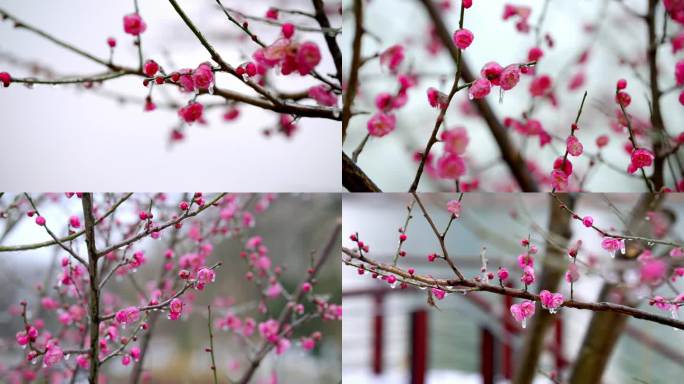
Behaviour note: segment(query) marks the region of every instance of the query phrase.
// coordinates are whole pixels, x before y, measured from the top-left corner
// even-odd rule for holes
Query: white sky
[[[32,91],[14,83],[10,88],[0,89],[0,188],[12,190],[82,190],[105,191],[138,190],[202,190],[323,192],[338,191],[340,187],[340,123],[307,118],[300,121],[300,130],[290,141],[279,135],[268,139],[263,137],[262,129],[275,124],[278,115],[250,107],[243,108],[240,120],[235,123],[223,123],[221,116],[223,108],[213,110],[208,114],[209,126],[191,126],[186,131],[186,140],[170,149],[166,146],[169,133],[178,121],[175,111],[142,112],[142,106],[132,105],[121,106],[114,101],[69,87],[36,86]],[[133,1],[38,0],[16,1],[0,0],[0,6],[15,16],[87,51],[106,58],[109,53],[105,41],[109,35],[118,39],[115,62],[134,66],[138,61],[131,37],[123,32],[122,17],[133,11]],[[178,68],[195,67],[210,57],[166,1],[140,1],[140,11],[149,28],[143,35],[143,47],[146,58],[153,58],[164,65],[166,48]],[[104,71],[102,67],[61,48],[25,30],[14,30],[8,21],[0,24],[0,52],[24,59],[38,60],[61,74],[92,74]],[[179,3],[226,59],[237,65],[252,51],[225,39],[228,34],[234,34],[236,29],[214,6],[214,1],[194,2],[184,0]],[[140,98],[146,97],[147,89],[142,87],[140,78],[124,78],[105,83],[105,88]],[[255,1],[246,6],[241,1],[225,0],[223,5],[240,8],[251,14],[262,16],[269,2]],[[309,78],[277,79],[283,90],[302,90],[311,84]],[[310,33],[306,38],[318,41],[325,60],[318,69],[323,73],[331,72],[333,67],[322,38]],[[0,71],[7,71],[19,78],[30,75],[27,71],[0,60]],[[265,41],[272,41],[278,28],[259,27]],[[244,91],[225,77],[220,77],[218,82],[221,87]],[[290,1],[289,7],[308,7],[310,2]],[[186,101],[188,97],[169,91],[177,100]]]

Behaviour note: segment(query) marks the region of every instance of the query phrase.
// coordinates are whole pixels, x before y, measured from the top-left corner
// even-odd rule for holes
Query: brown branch
[[[653,144],[654,153],[659,154],[663,149],[665,143],[663,141],[666,135],[666,131],[661,111],[660,100],[662,93],[659,87],[658,77],[657,52],[658,54],[656,15],[658,0],[649,0],[649,6],[646,18],[648,33],[648,41],[647,58],[649,70],[650,89],[652,105],[651,124],[657,134]],[[656,155],[654,162],[654,171],[651,178],[655,191],[660,191],[664,185],[664,168],[665,158]]]
[[[93,215],[92,193],[84,193],[82,199],[82,203],[85,226],[86,243],[88,252],[88,267],[90,291],[88,296],[89,300],[88,309],[89,309],[90,349],[89,358],[90,362],[89,373],[89,380],[90,384],[98,384],[99,358],[99,332],[100,316],[99,299],[98,270],[97,266],[98,254],[95,241],[95,221]]]
[[[442,256],[452,270],[461,281],[465,279],[463,275],[451,259],[448,254],[445,243],[446,233],[448,232],[440,233],[431,217],[420,199],[414,191],[412,194],[415,200],[418,204],[425,218],[430,225],[436,238],[437,238],[439,243],[442,250],[443,255]]]
[[[464,291],[470,292],[483,291],[527,300],[540,301],[539,296],[523,290],[481,283],[471,280],[437,279],[432,277],[415,274],[412,275],[400,268],[377,262],[364,256],[360,256],[350,249],[343,247],[343,253],[366,264],[372,265],[376,269],[369,269],[374,272],[383,271],[399,276],[408,284],[423,287],[437,288],[454,293]],[[624,305],[607,302],[598,302],[594,303],[571,300],[565,300],[560,307],[564,307],[588,310],[595,312],[610,312],[622,314],[635,318],[670,326],[679,329],[684,329],[684,321],[654,314]],[[357,269],[359,266],[351,264]]]
[[[13,246],[0,246],[0,252],[9,252],[31,250],[58,244],[72,241],[79,237],[85,233],[85,229],[57,240],[55,239],[48,241],[37,243]],[[116,203],[102,216],[95,221],[95,226],[101,222],[106,218],[113,214],[116,209],[132,195],[132,193],[128,193]]]
[[[360,168],[343,152],[342,165],[343,186],[350,192],[382,192],[378,186],[366,175],[364,171]]]
[[[455,61],[456,71],[451,89],[448,95],[446,105],[441,106],[439,114],[435,122],[434,127],[425,149],[421,155],[421,159],[412,184],[410,187],[409,192],[413,192],[417,191],[423,172],[425,164],[429,156],[432,147],[437,141],[437,137],[439,130],[443,123],[446,112],[453,98],[459,89],[459,82],[461,75],[462,52],[460,49],[456,49],[456,54]],[[463,3],[461,3],[460,11],[459,28],[463,28],[465,9]],[[452,45],[451,39],[449,42],[443,41],[444,44]],[[433,0],[427,0],[431,2]]]
[[[209,334],[210,346],[209,350],[211,358],[211,369],[213,374],[213,378],[214,384],[218,384],[217,369],[215,361],[215,356],[213,338],[213,333],[212,329],[213,327],[212,320],[211,305],[207,305],[208,313],[208,328]]]
[[[149,235],[153,232],[161,231],[169,227],[174,226],[179,223],[188,218],[193,217],[215,204],[227,194],[225,193],[220,193],[213,199],[194,211],[187,211],[182,215],[175,219],[170,220],[163,224],[155,227],[153,226],[149,226],[142,232],[118,243],[110,246],[103,250],[99,251],[99,255],[105,255],[112,251],[130,244],[143,238]]]
[[[324,32],[324,37],[334,61],[336,69],[336,77],[342,85],[342,53],[336,40],[336,36]],[[330,22],[325,12],[325,6],[323,0],[312,0],[316,12],[315,16],[318,23],[323,30],[327,30],[331,28]]]
[[[350,73],[347,85],[347,89],[344,95],[343,101],[342,122],[342,144],[346,138],[349,121],[351,117],[351,108],[356,95],[358,84],[358,78],[361,61],[362,39],[364,31],[363,26],[363,4],[362,0],[354,0],[354,8],[355,24]]]

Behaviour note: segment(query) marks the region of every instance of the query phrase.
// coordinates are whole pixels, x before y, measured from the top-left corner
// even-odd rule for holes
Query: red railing
[[[480,353],[480,369],[484,384],[494,383],[497,373],[507,379],[512,379],[514,371],[514,354],[513,339],[522,332],[507,309],[513,304],[512,297],[502,296],[502,310],[496,311],[492,303],[472,293],[463,297],[486,313],[500,313],[497,320],[501,323],[502,337],[497,337],[488,326],[481,326]],[[422,309],[411,313],[410,318],[411,384],[425,384],[429,362],[429,322],[430,310]],[[357,297],[372,296],[374,301],[372,348],[372,369],[374,374],[381,375],[384,370],[384,302],[387,295],[404,291],[382,287],[343,291],[343,297]],[[684,365],[684,355],[653,338],[644,332],[632,326],[627,326],[626,331],[627,335],[651,348],[656,352],[678,364]],[[559,373],[571,363],[563,356],[564,330],[562,311],[555,318],[553,343],[545,347],[554,355],[555,368]]]

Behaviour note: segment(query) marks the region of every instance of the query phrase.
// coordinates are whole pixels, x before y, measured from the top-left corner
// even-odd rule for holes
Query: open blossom
[[[520,254],[517,259],[519,267],[523,269],[526,267],[534,267],[534,258],[529,254]]]
[[[331,91],[327,86],[323,85],[314,86],[308,89],[308,96],[315,100],[319,105],[328,106],[336,106],[338,102],[338,98],[336,94]]]
[[[404,59],[404,47],[401,45],[395,45],[390,47],[384,51],[380,55],[380,64],[387,67],[394,74],[403,61]]]
[[[480,99],[486,97],[491,91],[491,85],[490,81],[486,79],[481,78],[476,80],[470,87],[469,90],[469,97],[471,100],[476,99]]]
[[[644,148],[640,148],[633,151],[631,155],[631,162],[628,168],[628,173],[633,173],[637,171],[637,169],[647,167],[653,165],[654,156],[652,152]]]
[[[625,239],[620,239],[609,237],[603,239],[601,244],[602,248],[608,251],[613,254],[619,250],[623,253],[625,252]]]
[[[303,42],[299,47],[296,58],[297,63],[298,67],[298,72],[302,75],[306,75],[312,71],[321,61],[321,54],[319,48],[317,44],[312,42]]]
[[[555,313],[560,306],[564,300],[564,296],[560,293],[552,293],[547,290],[542,290],[539,295],[542,307],[549,310],[550,313]]]
[[[120,324],[132,324],[138,320],[140,316],[140,310],[136,307],[128,307],[117,312],[115,316],[115,320]]]
[[[474,39],[474,34],[469,30],[464,28],[456,31],[453,35],[453,40],[455,45],[460,49],[465,49],[469,47],[472,43]]]
[[[277,343],[278,339],[279,339],[278,335],[280,327],[278,321],[273,319],[268,320],[263,322],[259,324],[258,329],[262,337],[268,341],[272,343]]]
[[[197,281],[196,288],[199,290],[203,290],[204,286],[215,281],[215,272],[211,268],[203,267],[198,271],[197,276]]]
[[[210,88],[214,83],[214,76],[213,71],[211,67],[208,63],[202,63],[194,70],[191,76],[194,85],[197,89],[202,90],[206,90]]]
[[[518,83],[520,79],[520,70],[518,65],[509,65],[501,72],[500,77],[500,85],[503,90],[509,90],[514,88]]]
[[[437,169],[438,173],[441,178],[450,179],[458,179],[464,175],[466,171],[466,164],[463,158],[456,154],[450,153],[446,153],[437,161]]]
[[[447,152],[460,155],[464,154],[469,142],[469,137],[466,129],[461,127],[457,128],[443,131],[440,138],[444,144],[444,150]]]
[[[461,202],[457,200],[450,200],[447,204],[447,209],[455,218],[459,218],[460,217],[461,207]]]
[[[168,318],[171,320],[177,320],[180,318],[183,308],[184,305],[182,301],[178,298],[173,298],[175,299],[172,299],[169,305],[169,311]]]
[[[124,30],[125,32],[134,36],[137,36],[144,32],[145,32],[147,25],[139,14],[135,13],[127,15],[123,17]]]
[[[46,367],[50,367],[58,363],[63,360],[64,354],[61,348],[57,345],[48,345],[45,354],[43,358],[43,362]]]
[[[446,294],[446,293],[444,290],[437,288],[432,288],[431,290],[433,295],[439,300],[443,300]]]
[[[190,102],[189,104],[179,109],[178,113],[182,120],[188,123],[192,123],[197,121],[202,118],[203,110],[203,104],[195,102]]]
[[[520,281],[526,285],[530,285],[534,283],[535,279],[535,273],[533,268],[529,266],[527,266],[523,268],[523,273],[520,279]]]
[[[677,247],[675,248],[674,248],[670,251],[669,255],[674,258],[680,258],[684,257],[684,249]]]
[[[503,70],[502,66],[495,62],[487,62],[483,67],[480,72],[481,76],[486,79],[489,80],[492,85],[498,85],[502,84],[500,82]]]
[[[567,138],[566,142],[566,146],[568,154],[572,156],[580,156],[583,152],[583,146],[580,141],[576,137],[571,135]]]
[[[498,277],[502,282],[507,280],[509,276],[509,272],[507,268],[503,267],[499,267],[497,274]]]
[[[531,318],[534,315],[536,307],[535,302],[527,300],[517,304],[513,304],[510,308],[510,311],[516,321],[521,322],[522,328],[526,328],[527,319]]]
[[[367,126],[368,131],[371,136],[382,137],[390,133],[395,129],[396,125],[396,116],[392,114],[387,114],[382,112],[378,112],[368,121]]]

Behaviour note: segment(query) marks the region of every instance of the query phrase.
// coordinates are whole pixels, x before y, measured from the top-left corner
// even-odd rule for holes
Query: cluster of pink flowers
[[[529,73],[527,66],[515,64],[512,64],[504,68],[496,62],[489,62],[483,66],[480,72],[481,77],[473,82],[469,89],[469,97],[471,100],[485,98],[491,91],[493,86],[499,86],[503,92],[513,89],[519,83],[520,79],[521,73]]]
[[[301,75],[306,75],[312,72],[321,60],[321,54],[318,46],[315,42],[306,41],[301,43],[285,37],[277,40],[272,44],[256,51],[252,56],[258,67],[264,68],[257,72],[262,72],[269,68],[280,67],[280,71],[283,75],[287,75],[297,72]]]
[[[115,316],[115,320],[120,324],[125,325],[130,325],[134,323],[139,320],[140,316],[140,310],[136,307],[128,307],[117,312]]]

